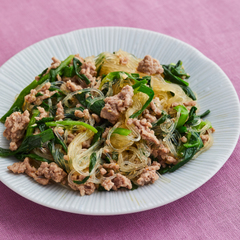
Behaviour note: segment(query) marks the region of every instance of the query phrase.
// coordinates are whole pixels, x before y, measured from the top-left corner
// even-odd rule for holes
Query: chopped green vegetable
[[[83,184],[87,182],[87,180],[91,177],[89,176],[85,177],[82,181],[73,181],[74,183],[79,184]]]
[[[28,157],[38,161],[43,162],[51,163],[53,161],[51,161],[47,159],[37,155],[38,154],[28,153],[30,154],[26,154],[22,153],[24,154],[15,155],[15,157],[21,160],[24,160],[24,158]]]
[[[183,126],[182,126],[177,129],[179,133],[186,133],[187,131],[187,127]]]
[[[197,100],[196,96],[195,95],[191,89],[190,87],[181,85],[179,86],[182,88],[186,95],[190,97],[191,99],[196,100]]]
[[[98,132],[94,134],[91,144],[92,147],[100,138],[101,140],[102,133],[104,132],[104,128],[99,126],[96,127],[96,128]]]
[[[177,106],[173,108],[178,112],[180,112],[180,116],[177,124],[177,128],[178,128],[184,125],[188,117],[188,110],[186,109],[187,108],[181,105]]]
[[[61,63],[56,69],[51,69],[49,73],[50,82],[52,82],[56,81],[56,78],[58,74],[61,75],[64,68],[69,65],[71,61],[74,57],[74,55],[70,55],[67,59],[62,62]],[[44,77],[48,75],[48,74],[44,76]],[[46,79],[48,79],[47,77]]]
[[[154,92],[153,90],[142,83],[141,82],[139,83],[139,82],[137,83],[132,86],[134,90],[134,93],[141,92],[147,94],[149,97],[145,104],[143,105],[142,109],[131,115],[129,118],[137,118],[148,106],[151,102],[154,96]]]
[[[206,111],[200,115],[198,116],[201,118],[203,118],[207,116],[210,112],[210,110],[208,110]]]
[[[170,170],[167,171],[171,172],[174,172],[175,171],[191,160],[198,150],[198,148],[196,147],[190,147],[192,148],[187,148],[185,152],[185,156],[184,159],[172,167],[168,169]]]
[[[46,122],[45,124],[50,127],[54,127],[58,125],[71,126],[77,125],[81,125],[94,132],[95,133],[97,133],[98,132],[96,128],[92,127],[92,126],[83,122],[77,121],[57,121],[53,122]]]
[[[185,70],[182,65],[182,61],[180,59],[177,63],[177,64],[172,63],[168,65],[168,69],[170,70],[173,75],[180,77],[186,77],[187,80],[190,76],[190,75],[185,72]]]
[[[134,183],[133,184],[133,180],[132,182],[131,180],[132,186],[131,190],[135,190],[138,189],[139,186]]]
[[[74,66],[65,66],[67,67],[63,68],[63,71],[62,76],[67,77],[73,77],[75,75],[75,71]]]
[[[122,128],[116,128],[113,133],[113,134],[117,134],[125,136],[128,136],[132,131],[128,129]]]
[[[162,113],[163,115],[154,123],[152,123],[152,128],[158,126],[166,121],[167,118],[169,118],[169,116],[164,110]]]
[[[35,96],[37,97],[42,96],[44,95],[40,92],[38,92]]]
[[[164,78],[167,82],[171,82],[179,85],[183,90],[186,94],[188,96],[194,100],[196,100],[196,97],[193,92],[188,85],[189,85],[189,83],[183,80],[181,77],[185,76],[186,78],[186,79],[190,77],[185,71],[183,67],[182,66],[182,61],[179,60],[177,64],[176,65],[172,63],[168,65],[162,65],[162,66],[164,70]]]
[[[162,65],[162,66],[164,70],[164,79],[165,79],[171,82],[179,85],[188,86],[189,84],[189,83],[180,78],[176,76],[169,70],[167,65]]]
[[[92,112],[100,116],[101,111],[105,104],[104,100],[100,98],[96,101],[96,99],[93,99],[90,93],[90,91],[88,92],[84,92],[80,94],[76,94],[75,96],[81,105],[87,108]],[[86,99],[86,94],[90,94],[89,95]]]
[[[76,75],[88,85],[90,84],[90,80],[83,74],[81,74],[79,73],[81,68],[82,64],[80,60],[76,58],[73,58],[73,64],[75,72]]]
[[[93,169],[95,165],[97,160],[97,156],[95,152],[93,152],[90,157],[89,170],[89,172],[90,174]]]
[[[36,118],[39,114],[40,113],[38,109],[33,109],[32,114],[32,116],[30,120],[26,131],[25,138],[31,135],[32,135],[34,129],[31,127],[34,123],[35,124],[36,121],[35,116]]]

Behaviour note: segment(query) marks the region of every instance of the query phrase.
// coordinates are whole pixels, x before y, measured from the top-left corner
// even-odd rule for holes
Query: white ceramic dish
[[[113,215],[137,212],[161,206],[176,200],[195,190],[211,178],[222,166],[230,156],[237,142],[239,136],[240,122],[239,100],[233,86],[228,78],[220,68],[196,49],[185,43],[171,37],[154,32],[139,29],[116,27],[105,27],[79,30],[62,35],[49,38],[33,45],[18,53],[4,64],[0,69],[0,84],[1,88],[0,103],[0,116],[4,115],[14,101],[14,97],[44,69],[50,65],[52,55],[62,60],[71,54],[79,53],[84,57],[98,54],[104,51],[116,51],[120,48],[142,58],[147,54],[159,59],[161,63],[177,62],[181,58],[187,71],[191,75],[190,86],[197,94],[202,111],[210,109],[211,113],[207,119],[211,121],[216,131],[214,135],[214,143],[211,149],[173,173],[164,175],[172,182],[165,183],[158,180],[155,184],[138,188],[137,190],[131,191],[105,192],[97,192],[90,196],[80,197],[79,192],[71,191],[58,185],[41,186],[25,175],[14,175],[7,170],[7,166],[17,160],[10,158],[0,159],[0,179],[8,187],[22,196],[32,201],[48,207],[68,212],[93,215]],[[8,144],[2,134],[4,130],[4,125],[0,123],[0,146],[7,148]]]

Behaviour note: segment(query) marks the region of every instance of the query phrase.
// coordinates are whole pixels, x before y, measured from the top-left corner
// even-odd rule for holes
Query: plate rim
[[[52,209],[78,214],[99,216],[103,216],[118,215],[140,212],[153,209],[174,202],[187,195],[193,192],[199,188],[204,184],[210,180],[222,167],[226,162],[232,154],[237,144],[239,138],[240,132],[240,122],[239,120],[236,133],[233,140],[234,144],[232,144],[229,152],[226,157],[226,160],[222,163],[216,168],[215,168],[213,173],[211,172],[210,176],[207,180],[200,184],[192,190],[184,192],[184,194],[180,194],[178,198],[174,200],[170,199],[163,204],[162,205],[156,204],[153,206],[141,206],[141,209],[127,210],[119,212],[96,213],[82,210],[80,211],[76,211],[69,209],[64,209],[64,206],[57,206],[49,204],[47,205],[40,201],[35,199],[30,196],[25,196],[25,194],[21,193],[21,190],[15,189],[0,175],[0,181],[9,188],[21,196],[33,202]],[[169,39],[176,41],[184,45],[192,50],[200,57],[207,61],[211,62],[216,68],[221,75],[224,75],[231,89],[234,93],[234,97],[233,95],[232,98],[238,101],[238,117],[240,120],[240,109],[239,98],[235,88],[233,84],[227,75],[216,63],[190,44],[166,34],[146,29],[130,27],[112,26],[105,26],[101,27],[96,27],[77,29],[66,33],[60,34],[55,35],[41,40],[30,45],[18,52],[10,58],[0,66],[0,70],[6,66],[11,60],[21,53],[27,49],[50,39],[59,37],[76,32],[82,31],[86,31],[106,29],[127,29],[135,31],[143,32],[149,32],[156,35],[164,36]]]

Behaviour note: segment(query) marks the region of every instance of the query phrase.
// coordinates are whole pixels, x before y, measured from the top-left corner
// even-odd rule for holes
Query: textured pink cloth
[[[140,0],[136,1],[116,1],[104,0],[98,1],[60,0],[56,1],[52,0],[31,1],[27,0],[0,0],[0,65],[21,50],[36,42],[54,35],[66,33],[73,30],[84,28],[100,26],[126,26],[147,29],[167,34],[184,41],[194,46],[219,65],[229,77],[238,93],[240,93],[239,61],[240,57],[240,0],[195,0],[191,1],[185,0],[178,1],[170,0],[161,1],[157,0],[149,1]],[[199,189],[179,200],[162,207],[144,212],[119,216],[103,217],[86,216],[66,213],[50,209],[31,202],[18,195],[0,183],[0,239],[122,239],[224,239],[240,239],[240,150],[239,141],[237,146],[229,160],[216,175]]]

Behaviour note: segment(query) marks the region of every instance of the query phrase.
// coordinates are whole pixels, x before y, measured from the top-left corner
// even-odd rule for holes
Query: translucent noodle
[[[179,85],[171,83],[166,82],[161,76],[162,75],[151,76],[151,85],[155,94],[155,97],[159,97],[163,106],[165,109],[169,108],[172,104],[173,103],[177,103],[182,104],[185,102],[193,101],[192,100],[192,99],[188,97]],[[173,97],[172,94],[169,92],[171,92],[175,95]]]
[[[103,61],[104,61],[101,67],[100,74],[100,75],[105,74],[107,75],[108,73],[118,71],[124,71],[130,73],[135,73],[140,59],[137,58],[133,55],[127,52],[120,50],[114,54],[107,52],[102,53],[105,57]],[[121,57],[123,60],[124,58],[128,59],[126,65],[120,64]]]
[[[120,127],[124,125],[123,124],[122,122],[119,122],[114,125],[114,126],[109,132],[107,138],[107,142],[108,146],[112,148],[114,150],[118,152],[121,151],[125,150],[125,149],[133,144],[134,136],[133,136],[131,132],[131,134],[127,136],[123,136],[118,134],[114,134],[112,133],[116,130],[115,129]]]
[[[99,90],[94,88],[87,88],[83,89],[70,93],[62,100],[62,104],[63,104],[68,107],[70,107],[69,102],[67,101],[72,100],[73,96],[77,94],[82,94],[80,93],[87,92],[96,93],[100,96],[98,97],[104,97],[103,93]],[[74,106],[76,105],[75,103]]]

